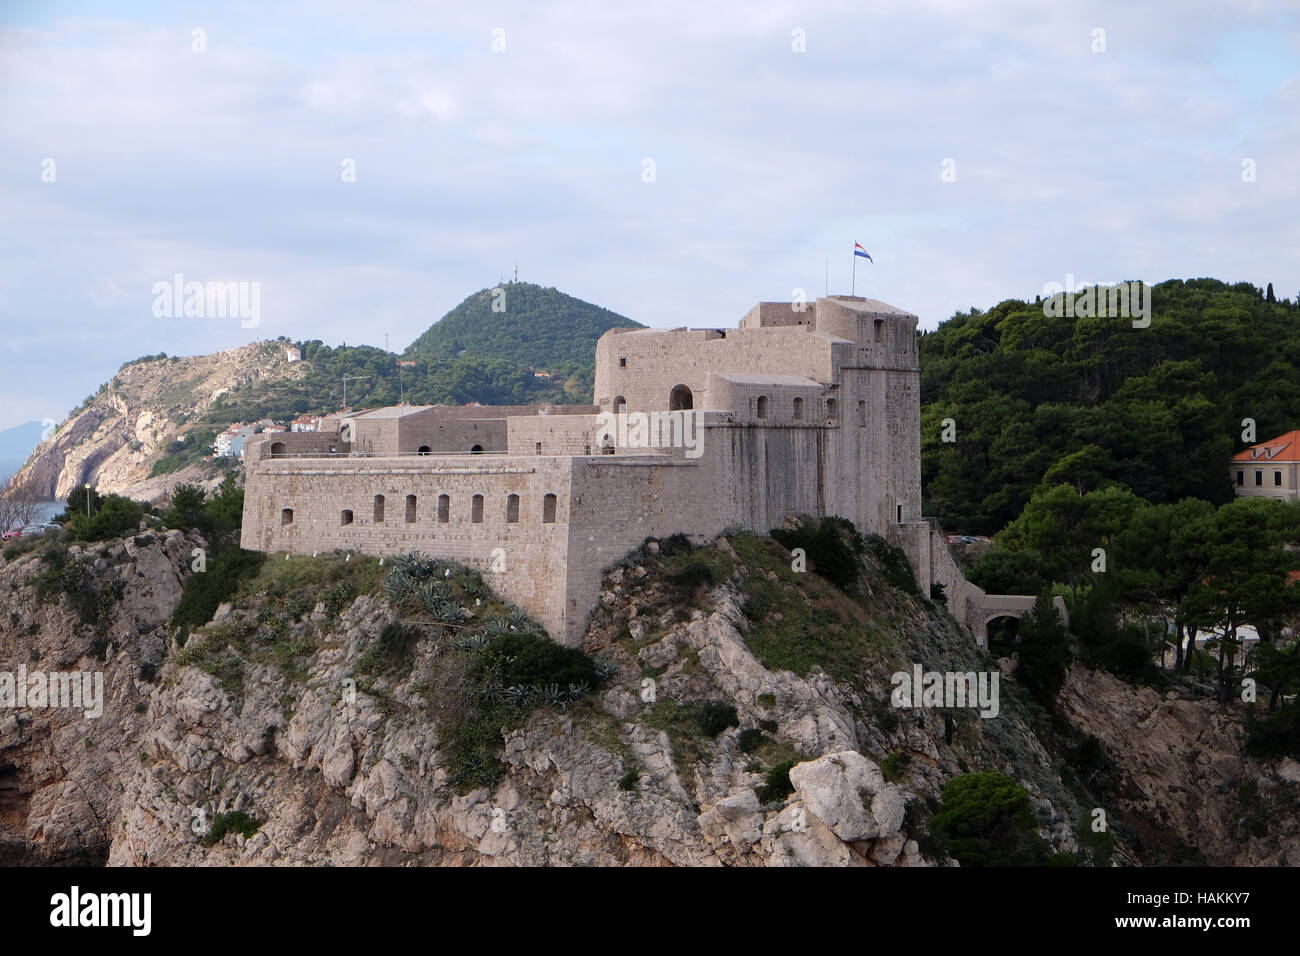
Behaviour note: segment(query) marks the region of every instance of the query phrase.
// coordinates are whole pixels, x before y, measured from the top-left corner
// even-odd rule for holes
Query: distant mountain
[[[9,459],[14,458],[25,459],[39,443],[43,429],[42,423],[38,421],[32,421],[0,431],[0,459]]]
[[[508,282],[494,290],[485,288],[467,298],[419,337],[403,352],[403,358],[420,360],[475,359],[498,359],[549,371],[555,366],[568,366],[575,362],[591,364],[597,339],[612,327],[644,327],[626,317],[551,288],[523,282]]]

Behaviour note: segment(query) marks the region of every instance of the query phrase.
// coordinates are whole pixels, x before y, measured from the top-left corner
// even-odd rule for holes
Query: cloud
[[[423,5],[331,1],[273,6],[234,3],[209,9],[198,24],[151,12],[111,19],[76,18],[67,4],[28,8],[0,29],[0,198],[17,227],[6,230],[0,268],[7,376],[0,388],[0,427],[72,405],[137,354],[213,351],[247,339],[236,323],[153,319],[150,286],[175,274],[262,282],[264,335],[403,346],[464,296],[507,275],[518,258],[521,278],[555,286],[654,325],[730,325],[755,301],[811,291],[847,289],[854,239],[870,247],[877,262],[858,270],[858,289],[916,312],[930,328],[956,310],[1032,293],[1067,273],[1155,279],[1208,274],[1285,288],[1300,244],[1294,211],[1300,153],[1297,15],[1279,3],[1190,1],[1179,14],[1115,3],[1049,8],[1025,2],[671,4]],[[1241,182],[1242,158],[1256,160],[1257,181]],[[43,158],[57,161],[57,181],[41,182]],[[42,410],[17,410],[28,394],[41,393]],[[194,27],[206,30],[206,52],[191,49]],[[1105,29],[1106,52],[1091,52],[1096,28]],[[945,158],[955,162],[956,181],[940,179]],[[505,51],[492,52],[495,29],[504,30]],[[645,159],[655,161],[655,181],[643,181]]]

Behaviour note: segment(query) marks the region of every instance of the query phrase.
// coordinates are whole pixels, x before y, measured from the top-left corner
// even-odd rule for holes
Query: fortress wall
[[[566,415],[562,416],[543,415],[527,417],[513,417],[507,420],[509,454],[529,456],[539,454],[536,447],[539,442],[542,446],[541,455],[567,455],[580,456],[592,454],[597,449],[596,434],[597,424],[595,415]]]
[[[790,385],[737,383],[717,374],[707,376],[707,394],[711,408],[732,411],[738,421],[762,424],[819,424],[825,419],[825,407],[822,397],[824,390],[821,386],[813,384],[806,386]],[[767,411],[765,420],[757,417],[757,401],[760,396],[767,398]],[[794,417],[794,398],[803,398],[802,419],[797,422]]]
[[[353,422],[352,441],[352,450],[362,454],[382,456],[395,454],[400,450],[399,431],[399,418],[361,418],[347,420]]]
[[[600,600],[601,572],[649,537],[665,537],[677,532],[705,535],[715,534],[735,521],[728,495],[719,493],[714,462],[708,454],[696,460],[625,456],[597,456],[574,459],[572,511],[569,525],[568,590],[566,597],[567,642],[580,644],[591,612]]]
[[[805,302],[802,312],[796,308],[796,303],[768,301],[758,303],[739,321],[738,328],[751,328],[806,325],[815,325],[815,302]]]
[[[466,564],[482,572],[485,579],[502,597],[528,610],[559,641],[564,637],[564,579],[569,515],[570,459],[540,458],[523,463],[501,457],[469,456],[445,459],[273,459],[248,472],[241,546],[251,549],[304,554],[339,549],[377,556],[419,551]],[[543,524],[543,495],[557,495],[556,522]],[[519,523],[506,522],[506,495],[520,495]],[[437,501],[439,494],[450,495],[449,522],[438,522]],[[471,495],[484,495],[482,523],[471,521]],[[373,504],[376,493],[385,495],[384,521],[374,522]],[[406,495],[416,494],[416,521],[405,522]],[[505,572],[490,571],[494,548],[502,548]],[[282,508],[293,508],[293,523],[281,525]],[[340,524],[340,511],[353,510],[352,524]]]
[[[348,447],[341,443],[337,432],[319,432],[291,432],[251,436],[245,441],[244,458],[246,467],[250,469],[253,464],[269,456],[272,445],[284,443],[284,454],[328,454],[332,448],[342,451]]]
[[[668,409],[670,390],[677,384],[686,384],[694,394],[694,408],[717,409],[707,392],[708,373],[716,370],[740,373],[800,376],[820,382],[832,381],[831,341],[812,332],[809,326],[795,327],[727,330],[724,337],[711,330],[658,331],[606,334],[597,343],[595,385],[597,404],[608,409],[616,396],[624,396],[629,412]],[[627,358],[627,367],[619,367],[619,357]]]
[[[779,527],[787,514],[821,514],[825,503],[825,429],[817,426],[774,426],[737,425],[707,429],[705,435],[705,457],[715,459],[716,484],[711,503],[713,512],[724,512],[716,531],[734,523],[759,534],[767,534],[773,527]]]
[[[432,452],[469,453],[473,445],[479,445],[486,452],[504,452],[507,448],[507,419],[455,419],[440,421],[431,419],[402,424],[399,452],[414,453],[422,446],[428,445]]]

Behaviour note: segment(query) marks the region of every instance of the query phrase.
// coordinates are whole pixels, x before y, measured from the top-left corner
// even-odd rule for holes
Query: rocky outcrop
[[[112,865],[350,865],[415,863],[441,865],[913,866],[952,861],[923,859],[915,828],[953,776],[973,769],[1002,769],[1027,787],[1043,834],[1057,851],[1079,850],[1075,835],[1088,812],[1062,783],[1057,762],[1030,725],[1039,715],[1010,694],[995,721],[889,708],[889,672],[912,658],[941,670],[991,666],[943,614],[877,585],[872,599],[871,638],[851,676],[809,667],[803,675],[763,664],[755,621],[744,610],[745,580],[766,571],[735,558],[735,572],[687,607],[666,603],[662,586],[638,567],[613,570],[586,644],[617,670],[604,688],[564,710],[540,707],[500,737],[500,781],[462,793],[451,785],[452,749],[431,705],[429,677],[447,646],[427,634],[410,649],[409,668],[358,682],[358,663],[398,613],[377,589],[341,604],[326,601],[293,617],[274,640],[305,650],[292,668],[268,649],[267,592],[221,606],[214,622],[181,642],[168,626],[196,539],[170,532],[72,550],[68,560],[93,562],[97,584],[119,595],[104,621],[83,623],[70,595],[39,601],[31,583],[47,566],[35,552],[0,567],[0,593],[9,593],[0,671],[25,665],[104,672],[104,713],[97,720],[59,710],[0,710],[0,858],[7,862],[105,862]],[[1120,814],[1146,815],[1170,831],[1232,844],[1231,794],[1215,795],[1212,780],[1267,777],[1235,753],[1233,727],[1199,703],[1166,699],[1087,672],[1074,672],[1061,698],[1062,714],[1122,757],[1128,786]],[[1296,840],[1245,839],[1224,861],[1292,863]],[[703,702],[735,707],[726,727],[704,730],[689,716]],[[238,662],[207,654],[231,628],[246,636]],[[1300,768],[1281,765],[1266,785],[1280,790]],[[828,600],[791,591],[790,600]]]

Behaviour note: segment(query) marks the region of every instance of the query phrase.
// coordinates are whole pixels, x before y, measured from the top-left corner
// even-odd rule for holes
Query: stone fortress
[[[331,418],[316,432],[267,435],[247,441],[242,547],[302,554],[337,549],[379,556],[416,550],[473,566],[507,600],[523,608],[563,644],[579,644],[599,596],[602,571],[647,538],[683,533],[711,537],[732,526],[765,535],[792,514],[839,515],[905,549],[923,593],[943,583],[948,607],[983,646],[990,619],[1027,611],[1033,597],[988,595],[964,579],[943,536],[921,513],[919,367],[915,331],[918,317],[872,299],[836,295],[807,303],[760,302],[732,329],[611,329],[596,343],[595,406],[396,406]]]

